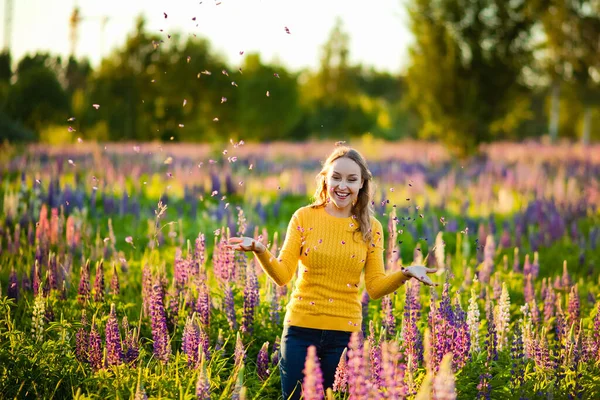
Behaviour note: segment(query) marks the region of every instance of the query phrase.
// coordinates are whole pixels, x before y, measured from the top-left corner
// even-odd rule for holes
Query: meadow
[[[335,142],[270,143],[258,144],[232,140],[222,145],[159,143],[76,143],[66,146],[31,145],[26,148],[2,147],[0,161],[0,392],[5,399],[279,399],[278,347],[283,315],[295,281],[281,288],[268,279],[251,255],[228,252],[223,245],[229,236],[251,236],[263,242],[276,255],[293,211],[311,201],[315,176]],[[600,146],[497,143],[484,146],[480,156],[458,161],[439,144],[420,142],[389,143],[366,139],[348,143],[365,155],[376,181],[375,215],[387,230],[385,260],[388,272],[413,263],[437,266],[434,289],[411,282],[378,301],[370,300],[362,284],[363,330],[349,344],[347,362],[339,365],[334,390],[325,394],[331,399],[600,399]],[[304,399],[320,399],[318,360],[307,357]]]

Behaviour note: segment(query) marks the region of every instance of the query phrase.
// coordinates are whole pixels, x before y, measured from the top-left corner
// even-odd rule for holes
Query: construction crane
[[[103,54],[104,50],[104,39],[105,29],[110,17],[105,15],[101,16],[81,16],[80,11],[77,5],[74,8],[70,18],[70,56],[75,57],[76,50],[79,37],[78,32],[79,26],[81,22],[91,20],[100,20],[101,35],[100,54]]]
[[[5,0],[5,4],[4,27],[4,36],[3,51],[10,52],[11,45],[12,27],[13,0]]]

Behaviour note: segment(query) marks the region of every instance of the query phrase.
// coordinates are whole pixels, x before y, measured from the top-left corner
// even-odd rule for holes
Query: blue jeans
[[[283,398],[285,400],[299,400],[302,392],[301,384],[304,378],[303,371],[308,347],[313,344],[316,348],[323,376],[323,386],[325,391],[328,387],[333,387],[335,372],[343,352],[350,340],[351,332],[332,330],[324,330],[291,326],[284,326],[280,346],[280,361],[279,365]]]

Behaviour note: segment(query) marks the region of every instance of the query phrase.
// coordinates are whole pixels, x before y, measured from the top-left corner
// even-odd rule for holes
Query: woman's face
[[[346,157],[340,157],[331,164],[326,176],[326,181],[328,196],[336,207],[342,209],[347,208],[351,209],[352,205],[357,199],[359,191],[363,187],[363,182],[359,165],[354,161]]]

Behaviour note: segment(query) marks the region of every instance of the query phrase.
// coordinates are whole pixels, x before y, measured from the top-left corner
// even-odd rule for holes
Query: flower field
[[[232,253],[223,246],[229,236],[254,236],[277,254],[292,213],[309,202],[315,188],[314,179],[334,142],[255,144],[231,141],[221,147],[164,143],[108,144],[76,143],[69,147],[31,146],[25,149],[3,148],[0,157],[0,387],[1,398],[34,399],[280,399],[278,348],[285,308],[295,283],[280,287],[268,279],[250,254]],[[388,272],[413,263],[439,267],[432,279],[441,285],[430,288],[411,282],[381,300],[371,301],[362,287],[363,332],[352,336],[345,360],[339,364],[334,389],[323,395],[318,358],[310,351],[305,362],[304,398],[361,399],[600,399],[600,146],[497,143],[485,147],[480,157],[462,161],[453,159],[440,145],[418,142],[388,143],[366,140],[351,144],[365,156],[377,183],[374,204],[377,219],[387,228],[385,259]]]

